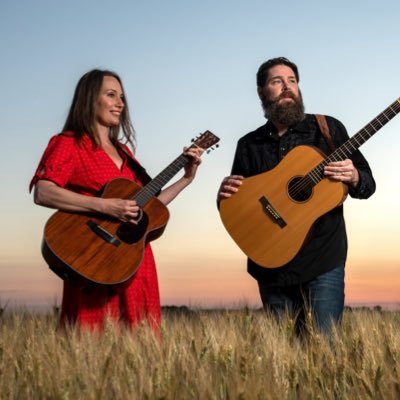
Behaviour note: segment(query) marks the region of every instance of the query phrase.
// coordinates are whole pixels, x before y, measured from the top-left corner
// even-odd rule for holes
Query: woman
[[[134,148],[135,137],[121,80],[116,73],[105,70],[92,70],[84,75],[77,84],[67,119],[61,134],[52,137],[44,153],[29,188],[35,187],[34,196],[35,203],[44,206],[72,212],[98,212],[134,224],[139,212],[139,208],[134,200],[98,197],[105,184],[112,178],[127,178],[143,185],[143,174],[135,173],[132,164],[138,164],[129,149],[118,140],[121,128],[126,142]],[[159,327],[161,316],[157,276],[151,246],[147,245],[144,252],[142,263],[133,277],[125,283],[111,287],[99,285],[86,290],[76,287],[64,280],[60,325],[75,324],[93,329],[101,328],[106,317],[125,322],[130,327],[145,319],[154,327]],[[185,167],[183,177],[159,193],[158,198],[166,206],[194,179],[199,163],[202,150],[191,148],[185,152],[190,156],[190,161]]]

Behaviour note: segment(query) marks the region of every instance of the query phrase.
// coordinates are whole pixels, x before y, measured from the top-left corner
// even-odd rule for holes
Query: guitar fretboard
[[[172,179],[189,160],[189,157],[183,154],[182,154],[177,158],[167,167],[161,172],[151,181],[146,185],[135,195],[133,199],[137,202],[138,206],[142,208],[151,198],[157,194],[162,187]]]
[[[313,186],[320,182],[325,177],[324,172],[324,167],[328,164],[335,161],[341,161],[346,159],[363,144],[375,134],[379,130],[400,112],[400,98],[395,101],[369,123],[352,137],[339,147],[322,162],[306,175],[303,179]]]

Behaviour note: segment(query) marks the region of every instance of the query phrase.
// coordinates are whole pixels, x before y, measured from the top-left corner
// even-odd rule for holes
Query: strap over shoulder
[[[144,185],[148,184],[152,179],[148,174],[145,168],[140,165],[139,163],[132,155],[125,146],[120,144],[119,147],[125,154],[127,156],[128,162],[130,166],[135,173],[138,178],[142,183]]]
[[[323,136],[329,147],[332,152],[336,150],[336,146],[334,144],[331,133],[330,132],[329,127],[327,123],[326,117],[324,115],[316,114],[315,113],[315,117],[320,130]]]

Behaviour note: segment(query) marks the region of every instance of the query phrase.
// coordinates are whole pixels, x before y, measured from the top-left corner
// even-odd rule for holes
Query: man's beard
[[[293,93],[289,91],[285,91],[276,99],[271,101],[265,98],[261,99],[264,114],[267,119],[285,126],[293,126],[297,124],[302,121],[305,117],[304,110],[305,110],[300,90],[297,98]],[[286,97],[290,97],[294,102],[283,103],[279,103],[280,100]]]

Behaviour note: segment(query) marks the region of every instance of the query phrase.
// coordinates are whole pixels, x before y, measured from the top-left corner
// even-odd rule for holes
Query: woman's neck
[[[110,138],[109,132],[109,128],[104,126],[97,126],[95,130],[95,136],[96,140],[101,147],[112,145],[112,142]]]

